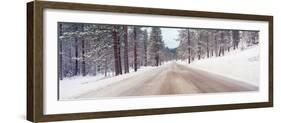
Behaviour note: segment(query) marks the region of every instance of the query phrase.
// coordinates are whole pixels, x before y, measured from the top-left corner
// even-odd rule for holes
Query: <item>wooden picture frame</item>
[[[130,116],[151,115],[162,114],[179,113],[194,112],[209,111],[220,110],[243,109],[248,108],[273,107],[273,16],[257,15],[240,14],[226,13],[208,12],[194,11],[180,10],[160,9],[150,8],[130,7],[120,6],[98,5],[91,4],[69,3],[57,2],[35,1],[27,3],[27,120],[34,122],[44,122],[55,121],[72,120],[91,119],[100,118],[117,117]],[[44,37],[43,39],[44,31],[43,27],[44,21],[44,9],[76,10],[83,11],[93,11],[135,14],[158,15],[163,15],[183,17],[215,18],[237,20],[247,20],[268,22],[268,42],[269,40],[268,55],[268,101],[261,102],[230,104],[224,104],[200,106],[190,106],[170,107],[147,109],[126,110],[114,111],[90,112],[85,112],[61,114],[44,114],[44,72],[43,58],[44,50]]]

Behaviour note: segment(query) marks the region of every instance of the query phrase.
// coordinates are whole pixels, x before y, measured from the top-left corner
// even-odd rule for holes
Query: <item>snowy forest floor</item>
[[[209,59],[205,59],[188,64],[186,61],[172,61],[161,66],[157,67],[144,67],[136,72],[132,72],[129,74],[105,78],[100,76],[92,77],[82,77],[67,79],[60,81],[60,100],[92,99],[96,98],[105,97],[135,96],[158,95],[185,94],[206,93],[229,92],[256,91],[258,90],[259,74],[259,47],[255,46],[241,51],[232,51],[225,56],[221,57],[214,57]]]
[[[196,61],[189,65],[189,67],[206,71],[213,72],[211,73],[222,75],[222,76],[238,80],[243,81],[249,84],[257,86],[259,85],[260,68],[259,53],[259,47],[260,46],[256,45],[247,48],[241,51],[240,49],[231,51],[229,53],[227,52],[225,56],[218,57],[214,57],[207,59]],[[184,64],[186,63],[179,62],[179,63]]]

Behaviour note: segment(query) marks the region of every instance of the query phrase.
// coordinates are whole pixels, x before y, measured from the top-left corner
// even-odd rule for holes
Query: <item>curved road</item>
[[[107,97],[132,96],[158,95],[181,94],[204,93],[229,92],[254,91],[258,90],[258,87],[248,84],[244,82],[228,78],[215,74],[192,68],[182,65],[175,63],[171,63],[159,67],[144,73],[126,79],[115,83],[100,89],[91,91],[78,96],[75,98],[84,98]]]

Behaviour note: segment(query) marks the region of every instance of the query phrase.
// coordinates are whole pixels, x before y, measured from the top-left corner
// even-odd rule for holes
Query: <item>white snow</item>
[[[59,99],[62,100],[70,100],[81,94],[98,89],[105,87],[114,83],[120,82],[120,81],[145,72],[152,71],[158,67],[141,67],[137,72],[133,72],[133,70],[132,69],[130,73],[117,76],[112,76],[106,77],[102,74],[95,76],[78,76],[64,79],[59,81]]]
[[[246,82],[253,85],[258,86],[259,82],[259,76],[260,72],[259,70],[260,66],[259,55],[259,46],[255,46],[242,50],[235,50],[228,53],[227,51],[224,56],[218,57],[214,57],[207,59],[207,58],[200,60],[195,61],[190,64],[187,63],[187,61],[171,61],[163,63],[164,66],[172,62],[176,62],[187,66],[223,76]],[[157,67],[141,67],[137,72],[133,72],[130,68],[130,73],[117,76],[110,76],[106,77],[102,74],[95,76],[88,76],[84,77],[82,76],[67,78],[63,80],[59,81],[59,92],[60,100],[70,100],[75,98],[75,97],[88,92],[106,87],[115,83],[122,82],[122,81],[131,77],[146,73],[149,74],[155,71]]]
[[[187,66],[191,67],[203,70],[208,72],[213,73],[227,77],[246,82],[246,83],[258,86],[260,77],[260,71],[259,50],[259,46],[253,46],[251,47],[246,48],[248,49],[240,50],[234,50],[229,52],[226,52],[225,56],[217,57],[213,57],[208,59],[204,59],[196,61]],[[187,65],[187,61],[183,62],[182,60],[181,64],[183,64]]]

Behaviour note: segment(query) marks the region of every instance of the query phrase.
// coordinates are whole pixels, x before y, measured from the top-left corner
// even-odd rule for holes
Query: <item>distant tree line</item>
[[[179,31],[179,36],[177,40],[180,42],[178,47],[176,51],[177,59],[185,60],[186,59],[187,59],[189,64],[197,58],[199,60],[203,58],[207,58],[214,57],[224,56],[226,52],[230,52],[230,50],[235,50],[240,49],[242,50],[248,47],[253,45],[257,45],[259,42],[259,35],[258,31],[250,31],[230,30],[208,29],[184,29]]]

